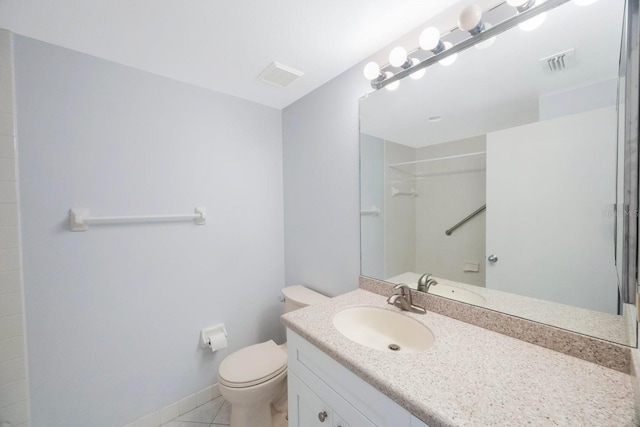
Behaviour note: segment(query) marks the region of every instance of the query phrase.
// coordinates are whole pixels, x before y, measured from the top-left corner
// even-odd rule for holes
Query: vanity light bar
[[[377,90],[385,87],[404,78],[409,75],[456,54],[470,47],[492,38],[536,16],[553,9],[572,0],[546,0],[548,1],[519,13],[498,24],[462,41],[451,47],[419,62],[409,68],[403,69],[395,74],[382,80],[376,79],[371,81],[371,86]]]

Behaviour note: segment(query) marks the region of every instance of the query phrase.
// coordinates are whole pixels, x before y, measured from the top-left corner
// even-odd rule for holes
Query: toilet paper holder
[[[201,330],[201,347],[205,348],[209,348],[213,351],[226,347],[227,343],[226,339],[228,335],[225,325],[221,323],[214,326],[206,328]]]

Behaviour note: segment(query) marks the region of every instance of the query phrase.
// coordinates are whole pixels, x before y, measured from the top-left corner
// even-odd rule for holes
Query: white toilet
[[[272,427],[272,406],[276,407],[273,412],[286,411],[286,393],[287,361],[286,344],[279,346],[270,340],[265,342],[249,346],[239,350],[227,356],[220,364],[218,374],[219,389],[222,395],[231,405],[231,427]],[[327,297],[300,285],[287,287],[282,290],[285,300],[285,313],[313,304],[327,300]]]

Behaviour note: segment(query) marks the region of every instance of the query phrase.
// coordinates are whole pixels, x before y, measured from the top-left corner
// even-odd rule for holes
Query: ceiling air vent
[[[298,78],[304,75],[304,73],[295,69],[276,62],[274,61],[265,68],[265,69],[258,77],[261,81],[281,87],[286,87]]]
[[[557,72],[562,71],[568,68],[575,66],[575,53],[574,48],[566,51],[555,54],[545,58],[540,59],[540,62],[546,72],[554,73]]]

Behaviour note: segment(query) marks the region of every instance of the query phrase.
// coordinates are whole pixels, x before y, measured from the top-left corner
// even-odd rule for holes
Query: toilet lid
[[[286,370],[287,364],[287,355],[272,339],[266,342],[249,346],[232,353],[223,360],[219,367],[219,381],[225,385],[231,387],[247,387],[265,382]]]

